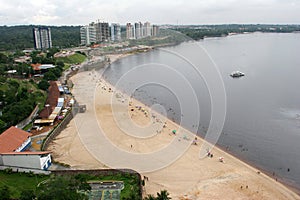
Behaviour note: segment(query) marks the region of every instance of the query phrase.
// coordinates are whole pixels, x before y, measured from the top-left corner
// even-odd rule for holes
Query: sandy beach
[[[258,199],[300,199],[298,195],[281,183],[216,147],[208,151],[214,156],[208,156],[202,159],[199,158],[199,152],[203,141],[200,137],[195,140],[194,134],[182,129],[178,125],[156,113],[138,101],[118,91],[108,83],[95,71],[85,71],[77,74],[71,78],[74,84],[72,92],[79,103],[87,105],[87,112],[78,114],[68,126],[49,146],[48,150],[52,151],[54,160],[63,163],[69,164],[72,169],[98,169],[118,166],[122,168],[136,166],[135,170],[142,171],[142,177],[147,177],[144,189],[144,194],[155,194],[159,191],[165,189],[169,192],[172,199]],[[157,165],[145,166],[141,164],[141,160],[135,159],[139,155],[146,158],[154,152],[174,144],[178,145],[178,151],[182,151],[182,155],[174,162],[167,164],[157,158]],[[116,150],[112,149],[107,154],[108,145],[105,140],[112,142],[115,149],[122,149],[127,157],[128,163],[124,162],[123,154],[115,154]],[[110,59],[112,63],[125,55],[111,55]],[[130,134],[134,134],[140,130],[146,130],[140,138]],[[180,130],[174,134],[172,130]],[[149,170],[151,166],[156,170]],[[219,162],[221,157],[224,162]],[[160,167],[160,163],[165,167]]]

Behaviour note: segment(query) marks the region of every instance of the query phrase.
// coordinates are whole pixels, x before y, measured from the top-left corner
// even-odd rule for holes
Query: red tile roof
[[[13,152],[23,144],[32,134],[17,128],[13,126],[10,127],[10,128],[5,131],[1,134],[0,135],[0,153],[4,153]]]
[[[49,104],[49,107],[44,107],[43,111],[42,109],[39,115],[40,118],[44,119],[48,118],[57,105],[58,99],[60,96],[60,94],[56,81],[50,81],[50,85],[48,91],[48,96],[45,105],[48,104]]]
[[[39,71],[40,69],[41,64],[37,63],[38,64],[31,64],[32,69],[36,71]]]

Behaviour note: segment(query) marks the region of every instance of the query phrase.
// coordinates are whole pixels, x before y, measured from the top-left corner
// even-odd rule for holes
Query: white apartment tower
[[[114,23],[112,23],[111,26],[111,41],[115,42],[116,41],[121,41],[121,28],[120,24]]]
[[[89,45],[93,43],[96,43],[96,30],[93,24],[89,24],[91,25],[87,25],[80,28],[81,45]]]
[[[52,47],[51,30],[50,28],[46,27],[39,27],[37,28],[33,28],[34,45],[35,49],[47,49]]]
[[[134,27],[131,23],[127,23],[126,26],[126,39],[135,39],[135,32]]]
[[[158,35],[159,33],[159,26],[155,25],[153,25],[151,31],[151,36],[155,36],[154,37]]]
[[[149,22],[145,22],[144,25],[143,32],[143,36],[146,37],[150,37],[151,35],[151,26]]]

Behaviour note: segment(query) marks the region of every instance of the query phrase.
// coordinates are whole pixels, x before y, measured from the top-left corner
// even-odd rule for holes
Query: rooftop
[[[25,142],[32,134],[17,128],[13,126],[10,127],[10,128],[5,131],[1,134],[0,135],[0,153],[4,153],[13,152]]]

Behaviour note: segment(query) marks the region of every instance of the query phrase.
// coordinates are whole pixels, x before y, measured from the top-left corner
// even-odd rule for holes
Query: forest
[[[172,29],[180,32],[194,40],[204,39],[206,37],[219,37],[226,36],[232,33],[243,33],[262,32],[266,32],[273,33],[271,32],[282,33],[287,33],[296,32],[300,31],[300,25],[274,25],[254,24],[226,24],[222,25],[201,25],[179,26],[174,26]]]
[[[0,26],[0,51],[13,51],[34,48],[33,28],[37,26],[29,25],[24,25],[20,26]],[[80,26],[49,26],[51,29],[51,35],[52,39],[53,47],[61,48],[65,48],[79,46],[80,42]]]

